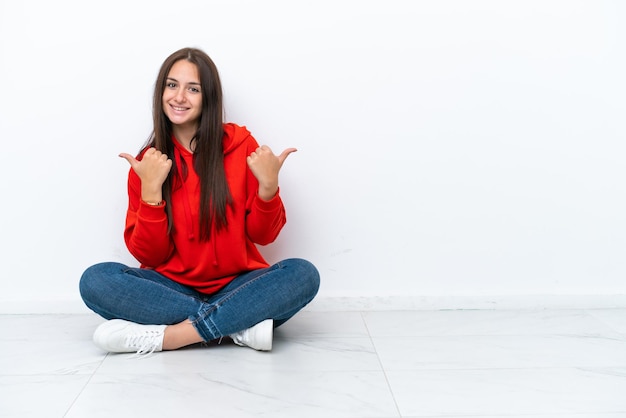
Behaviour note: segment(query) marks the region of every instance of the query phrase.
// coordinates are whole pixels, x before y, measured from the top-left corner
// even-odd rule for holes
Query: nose
[[[181,103],[185,101],[186,99],[185,90],[181,88],[179,88],[176,93],[175,98],[176,101]]]

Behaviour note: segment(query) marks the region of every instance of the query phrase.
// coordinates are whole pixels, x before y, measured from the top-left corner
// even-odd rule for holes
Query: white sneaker
[[[231,335],[230,336],[237,345],[242,346],[246,346],[261,351],[269,351],[272,349],[273,329],[273,319],[267,319],[257,324],[252,327]]]
[[[162,351],[163,338],[166,325],[143,325],[119,319],[114,319],[106,322],[99,326],[94,333],[93,338],[95,345],[108,352],[121,353],[135,352],[139,355]]]

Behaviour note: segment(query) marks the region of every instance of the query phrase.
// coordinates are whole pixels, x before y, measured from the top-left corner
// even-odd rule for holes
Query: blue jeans
[[[92,310],[106,319],[118,318],[142,324],[152,324],[173,325],[189,319],[204,340],[208,341],[221,338],[248,328],[266,319],[273,319],[275,327],[284,323],[312,300],[317,293],[320,280],[318,270],[309,262],[302,259],[287,259],[267,268],[251,271],[240,275],[217,293],[209,295],[200,293],[192,288],[177,283],[153,270],[129,267],[120,263],[106,262],[89,267],[82,275],[79,287],[84,302]]]

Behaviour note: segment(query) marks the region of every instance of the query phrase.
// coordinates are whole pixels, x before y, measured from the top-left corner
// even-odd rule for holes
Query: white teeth
[[[173,107],[174,110],[179,111],[184,111],[185,109],[186,108],[177,107]]]

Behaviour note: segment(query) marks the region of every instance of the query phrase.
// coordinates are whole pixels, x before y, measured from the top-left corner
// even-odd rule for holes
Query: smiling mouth
[[[187,108],[181,107],[172,106],[172,109],[176,111],[183,111],[187,110]]]

